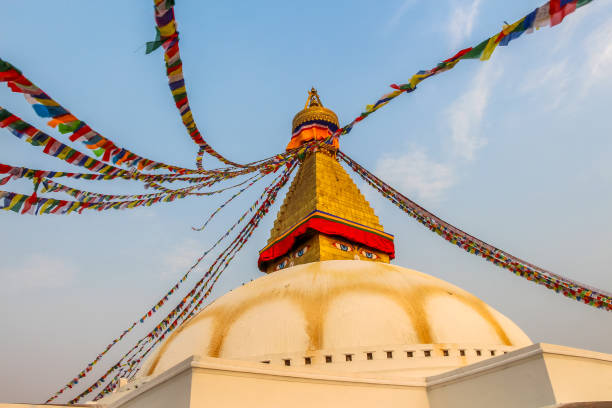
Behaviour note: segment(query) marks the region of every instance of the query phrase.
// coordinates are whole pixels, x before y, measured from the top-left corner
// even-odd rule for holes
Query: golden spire
[[[267,245],[260,252],[259,268],[268,273],[288,267],[305,263],[337,259],[368,260],[388,263],[394,255],[393,244],[393,236],[385,232],[373,210],[348,174],[333,155],[326,149],[308,154],[299,168],[275,220]]]
[[[258,267],[268,273],[292,266],[316,261],[356,259],[388,263],[394,256],[393,236],[385,232],[373,210],[350,177],[335,157],[335,150],[330,146],[308,153],[301,164],[277,216],[267,244],[260,252]],[[310,92],[304,109],[298,113],[294,119],[293,135],[288,149],[298,147],[312,140],[320,140],[329,137],[337,128],[338,118],[331,110],[324,108],[316,91],[313,87]]]

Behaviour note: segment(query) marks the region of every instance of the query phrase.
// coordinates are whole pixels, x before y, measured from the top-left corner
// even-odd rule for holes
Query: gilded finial
[[[315,88],[313,87],[312,87],[308,94],[308,96],[304,109],[308,108],[309,107],[323,107],[323,105],[317,92]]]
[[[333,127],[332,131],[335,131],[338,125],[338,118],[334,112],[324,107],[316,89],[313,86],[308,93],[308,95],[304,109],[296,114],[293,120],[292,127],[292,131],[295,132],[300,125],[306,122],[317,121],[321,123],[326,123]]]

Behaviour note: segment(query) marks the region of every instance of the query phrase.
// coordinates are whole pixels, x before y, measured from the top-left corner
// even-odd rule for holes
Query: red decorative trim
[[[297,238],[305,233],[309,230],[314,230],[329,235],[333,235],[340,236],[350,241],[356,242],[387,254],[393,260],[395,253],[393,238],[388,238],[372,232],[334,220],[328,218],[322,215],[316,214],[299,225],[285,237],[262,251],[259,256],[258,262],[258,266],[261,267],[263,263],[285,255],[293,246]]]

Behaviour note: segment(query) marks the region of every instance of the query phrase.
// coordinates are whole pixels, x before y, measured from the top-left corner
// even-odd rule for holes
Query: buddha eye
[[[343,243],[337,242],[335,242],[334,245],[335,246],[339,249],[343,251],[348,252],[352,251],[352,247],[349,245]]]
[[[308,251],[309,247],[310,246],[306,245],[296,252],[295,255],[296,257],[300,257],[302,256]]]
[[[287,261],[286,259],[284,260],[276,266],[276,270],[279,270],[285,268],[287,265]]]
[[[377,256],[375,253],[368,251],[362,250],[361,253],[364,256],[369,259],[371,259],[373,260],[378,258],[378,254]]]

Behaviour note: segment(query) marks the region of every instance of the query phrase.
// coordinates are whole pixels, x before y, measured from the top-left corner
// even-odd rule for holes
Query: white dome
[[[304,355],[320,350],[346,350],[387,345],[452,344],[475,344],[516,348],[532,344],[525,333],[509,319],[466,291],[441,280],[413,270],[380,262],[335,260],[304,264],[276,272],[253,281],[224,295],[202,311],[170,336],[143,365],[141,375],[155,375],[194,355],[199,355],[240,360],[258,360],[259,356],[280,355]]]

